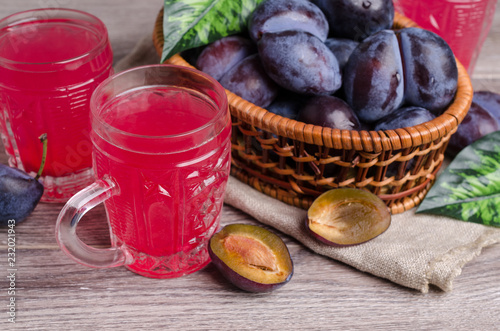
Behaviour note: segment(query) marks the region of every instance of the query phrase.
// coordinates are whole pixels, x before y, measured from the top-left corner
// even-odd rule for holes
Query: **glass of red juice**
[[[151,278],[172,278],[195,272],[209,263],[207,247],[208,241],[218,228],[224,193],[230,170],[230,144],[231,122],[225,90],[219,83],[209,76],[197,70],[179,66],[160,64],[133,68],[113,76],[98,86],[91,99],[91,139],[93,146],[93,165],[96,181],[72,197],[62,209],[56,224],[56,236],[62,250],[79,263],[92,267],[112,267],[124,265],[135,273]],[[107,213],[112,247],[108,249],[97,249],[86,245],[76,237],[76,227],[81,217],[90,209],[103,202]]]
[[[491,27],[495,11],[497,0],[424,0],[420,1],[408,0],[395,0],[394,3],[396,10],[414,21],[423,28],[432,31],[439,35],[449,44],[455,55],[471,76],[481,50],[483,44]]]
[[[41,179],[45,187],[42,201],[51,202],[65,202],[78,191],[93,182],[89,116],[90,118],[89,102],[93,90],[112,73],[113,56],[109,41],[106,27],[97,17],[80,11],[57,8],[46,8],[17,13],[0,20],[0,132],[10,165],[33,174],[37,173],[42,160],[42,150],[38,137],[46,132],[48,141],[46,162]]]

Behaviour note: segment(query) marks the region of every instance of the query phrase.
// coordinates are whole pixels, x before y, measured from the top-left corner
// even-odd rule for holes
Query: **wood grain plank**
[[[472,264],[467,267],[458,287],[451,294],[433,291],[426,296],[356,271],[340,263],[316,256],[299,246],[291,247],[291,253],[297,263],[294,278],[288,285],[270,294],[247,294],[226,283],[212,266],[192,275],[181,278],[166,280],[153,280],[138,276],[123,268],[99,270],[90,269],[68,261],[61,251],[53,250],[23,250],[19,260],[19,322],[32,327],[40,327],[48,323],[61,323],[67,319],[88,327],[96,320],[104,326],[117,326],[122,323],[120,319],[127,316],[131,321],[130,327],[138,327],[147,320],[147,316],[157,316],[149,322],[148,326],[161,326],[160,318],[174,319],[176,328],[191,326],[182,323],[200,323],[215,328],[235,328],[252,323],[252,328],[263,327],[271,320],[279,330],[292,321],[294,329],[301,329],[315,325],[335,329],[348,325],[357,328],[372,326],[376,329],[384,329],[390,326],[407,327],[420,325],[425,328],[444,329],[450,326],[470,327],[474,330],[491,330],[497,322],[491,309],[499,298],[498,288],[485,286],[490,281],[499,281],[497,270],[489,269],[485,260],[500,258],[498,250],[489,249]],[[467,269],[474,271],[474,277],[467,276]],[[107,320],[111,316],[120,317]]]

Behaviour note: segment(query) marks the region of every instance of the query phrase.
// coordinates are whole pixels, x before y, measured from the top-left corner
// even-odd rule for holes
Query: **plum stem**
[[[46,160],[47,148],[47,135],[48,134],[44,133],[39,138],[43,145],[42,159],[41,162],[40,167],[35,178],[37,180],[41,177],[45,164]]]

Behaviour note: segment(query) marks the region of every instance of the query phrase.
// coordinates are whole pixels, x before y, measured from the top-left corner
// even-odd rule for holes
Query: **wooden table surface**
[[[0,329],[92,330],[109,328],[183,330],[234,330],[251,329],[274,330],[292,329],[337,330],[401,330],[406,329],[431,330],[498,330],[500,326],[500,245],[491,246],[483,250],[482,254],[466,265],[454,284],[453,292],[446,293],[434,288],[426,294],[402,287],[385,280],[361,272],[349,266],[313,253],[294,240],[282,235],[289,248],[295,264],[295,273],[290,283],[277,291],[267,294],[251,294],[241,291],[224,281],[212,265],[199,272],[178,279],[158,280],[141,277],[122,267],[102,270],[88,268],[75,263],[60,250],[54,236],[55,221],[62,205],[41,203],[26,221],[16,226],[16,324],[8,322],[7,241],[7,228],[0,228]],[[131,0],[33,0],[11,1],[4,0],[0,6],[0,18],[21,10],[51,6],[75,8],[87,11],[101,18],[107,26],[116,60],[127,54],[142,37],[151,33],[155,16],[164,3],[160,0],[135,1]],[[485,44],[473,77],[474,88],[500,92],[500,9],[498,7],[493,27]],[[102,247],[110,244],[104,209],[99,207],[90,212],[79,228],[79,235],[89,244]],[[251,217],[229,206],[224,206],[221,224],[240,222],[257,223]],[[7,162],[0,144],[0,162]]]

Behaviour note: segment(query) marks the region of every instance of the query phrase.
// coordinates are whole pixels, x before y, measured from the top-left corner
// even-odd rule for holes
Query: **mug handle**
[[[132,256],[125,250],[120,247],[114,247],[103,249],[99,249],[91,247],[82,242],[76,234],[76,228],[78,223],[85,213],[97,205],[103,202],[112,196],[118,193],[118,186],[109,178],[97,181],[80,191],[70,198],[59,214],[56,224],[56,237],[61,250],[73,259],[79,263],[90,267],[99,268],[107,268],[120,266],[131,263]]]

